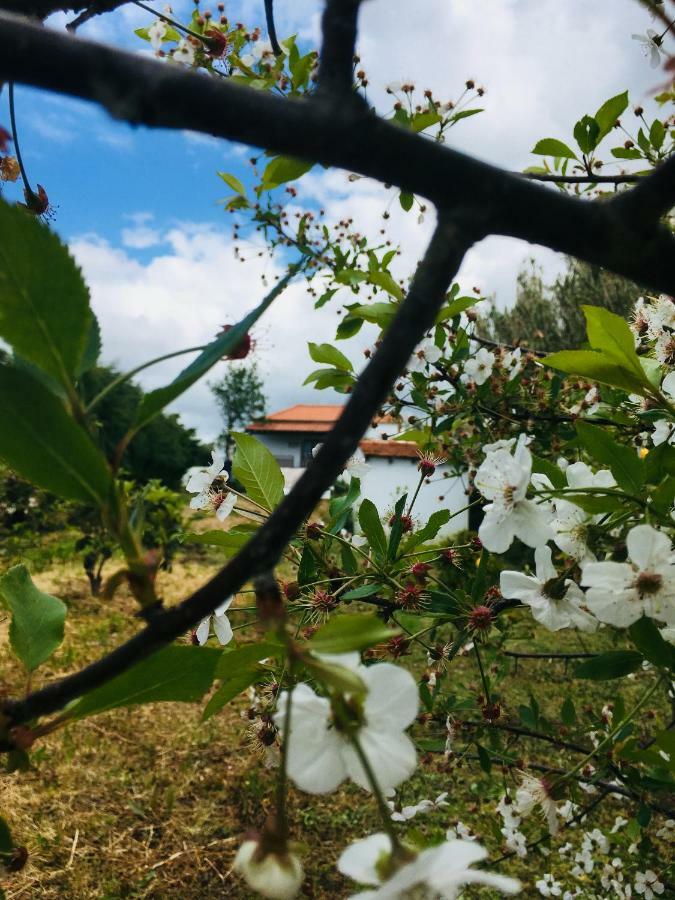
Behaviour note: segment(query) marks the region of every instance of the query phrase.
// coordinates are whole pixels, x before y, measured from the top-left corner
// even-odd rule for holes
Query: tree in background
[[[566,271],[549,284],[544,283],[541,267],[531,258],[529,265],[521,270],[518,276],[516,302],[510,309],[498,310],[492,300],[489,314],[480,320],[480,333],[492,340],[512,345],[521,343],[534,350],[558,351],[572,345],[579,346],[585,342],[586,328],[582,306],[587,305],[601,306],[623,317],[628,317],[640,289],[633,283],[610,272],[570,258]]]
[[[217,401],[223,419],[224,427],[217,441],[224,446],[228,457],[232,442],[231,435],[234,430],[265,414],[267,400],[263,390],[263,382],[256,363],[252,362],[249,366],[230,365],[222,379],[209,385],[211,390]]]
[[[177,489],[186,470],[200,461],[206,452],[196,436],[194,430],[184,427],[176,414],[160,414],[154,418],[129,446],[123,458],[123,468],[134,481],[144,484],[152,479],[157,479],[169,488]],[[99,441],[107,457],[112,458],[116,446],[131,424],[144,394],[142,389],[131,380],[120,384],[96,405],[96,415]],[[83,395],[89,400],[103,390],[119,373],[112,367],[95,367],[82,378]]]

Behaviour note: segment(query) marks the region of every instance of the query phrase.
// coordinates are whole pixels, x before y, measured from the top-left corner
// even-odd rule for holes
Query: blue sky
[[[222,169],[246,176],[247,149],[202,136],[128,127],[87,104],[20,87],[17,91],[17,113],[23,154],[32,181],[43,184],[57,209],[54,227],[69,242],[91,287],[92,301],[104,327],[104,360],[127,368],[153,355],[208,340],[221,323],[232,321],[257,302],[264,290],[260,278],[279,271],[273,261],[254,259],[244,267],[233,259],[229,220],[216,202],[229,191],[215,174]],[[572,122],[629,86],[634,102],[648,103],[650,89],[662,79],[650,68],[630,35],[653,24],[636,0],[619,0],[590,4],[582,0],[422,0],[368,0],[364,3],[359,50],[373,86],[372,100],[383,110],[389,102],[383,88],[391,81],[412,80],[448,99],[456,97],[468,76],[486,85],[485,113],[468,121],[451,136],[455,146],[511,168],[532,164],[530,149],[543,136],[569,139]],[[334,396],[299,388],[311,365],[306,349],[307,340],[332,340],[336,317],[333,308],[311,315],[311,299],[297,283],[256,330],[260,364],[266,376],[270,410],[295,402],[334,402]],[[348,183],[344,173],[316,171],[304,181],[307,202],[324,204],[331,218],[352,214],[364,230],[375,233],[392,198],[371,182]],[[470,253],[459,276],[461,282],[495,295],[502,306],[513,301],[516,271],[533,250],[522,243],[492,238]],[[148,14],[131,6],[86,25],[81,35],[148,53],[132,30],[153,20]],[[279,34],[296,33],[308,48],[318,36],[319,0],[277,0]],[[202,383],[177,402],[174,408],[208,440],[220,429],[208,388]],[[410,268],[422,249],[430,223],[422,225],[392,208],[391,235],[403,248],[402,262]],[[262,0],[227,3],[230,19],[263,25]],[[175,375],[175,363],[148,371],[142,382],[150,388]],[[563,264],[553,254],[535,249],[534,253],[550,273]],[[368,336],[344,348],[357,361]],[[183,19],[193,3],[174,2],[175,16]],[[0,103],[0,124],[8,120],[5,96]],[[66,17],[58,16],[49,25],[62,28]],[[19,194],[10,186],[4,195],[11,200]]]

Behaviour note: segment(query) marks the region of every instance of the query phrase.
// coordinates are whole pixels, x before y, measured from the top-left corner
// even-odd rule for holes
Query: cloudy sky
[[[271,260],[257,258],[253,244],[246,265],[234,260],[230,221],[216,202],[229,192],[215,174],[221,169],[246,177],[245,148],[193,134],[136,129],[112,120],[92,106],[32,90],[17,88],[17,109],[24,158],[32,179],[44,185],[57,208],[54,226],[70,245],[85,274],[103,330],[105,361],[127,369],[150,357],[208,341],[223,323],[235,321],[262,296],[261,278],[278,272]],[[484,111],[452,130],[451,145],[507,168],[521,169],[536,162],[530,151],[541,136],[570,140],[573,123],[585,113],[593,113],[604,100],[630,87],[631,101],[650,105],[649,93],[659,79],[630,35],[653,24],[636,0],[417,0],[367,0],[363,6],[358,50],[372,86],[371,101],[384,111],[391,105],[383,88],[392,81],[410,81],[444,99],[455,99],[469,76],[485,86]],[[289,288],[256,329],[257,353],[264,374],[270,411],[297,402],[333,402],[334,396],[299,387],[313,366],[307,354],[306,341],[332,341],[336,320],[335,308],[312,312],[312,301],[300,283]],[[361,231],[377,234],[383,210],[391,208],[390,231],[410,264],[420,254],[432,224],[401,213],[391,194],[365,180],[348,183],[345,173],[316,170],[302,182],[308,201],[324,204],[330,221],[350,214]],[[516,273],[531,254],[553,275],[563,263],[555,254],[513,240],[491,238],[469,252],[460,272],[459,283],[495,295],[500,306],[514,301]],[[152,23],[150,14],[131,6],[87,24],[80,34],[147,53],[132,29]],[[280,36],[296,33],[307,48],[317,45],[321,0],[275,0]],[[202,382],[172,407],[207,440],[220,430],[208,387]],[[263,23],[262,0],[227,0],[227,15],[252,27]],[[173,362],[149,370],[141,380],[146,387],[160,386],[177,372]],[[186,19],[192,0],[173,0],[176,18]],[[360,348],[356,341],[345,349],[357,360]],[[65,18],[53,17],[52,27],[62,28]],[[6,109],[0,106],[0,123],[6,119]]]

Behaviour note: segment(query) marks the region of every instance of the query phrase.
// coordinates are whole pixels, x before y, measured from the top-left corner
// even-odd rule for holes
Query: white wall
[[[406,491],[410,501],[419,481],[418,459],[370,457],[366,460],[370,468],[361,478],[362,495],[372,500],[376,505],[381,514],[392,512],[396,501]],[[465,493],[465,481],[459,477],[443,478],[441,466],[429,483],[423,483],[413,509],[413,518],[423,524],[435,510],[448,509],[453,513],[467,505],[468,499]],[[468,527],[468,512],[464,511],[452,518],[440,533],[444,535],[449,535]]]

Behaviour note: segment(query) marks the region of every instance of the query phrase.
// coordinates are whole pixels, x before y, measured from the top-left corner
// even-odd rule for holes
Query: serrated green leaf
[[[633,160],[642,159],[642,154],[637,148],[616,147],[618,148],[612,148],[611,153],[615,158]]]
[[[442,509],[436,511],[431,514],[428,521],[424,526],[409,537],[402,548],[402,553],[406,554],[412,551],[414,548],[427,541],[433,540],[438,534],[440,530],[451,519],[451,512],[447,509]]]
[[[593,350],[600,351],[605,354],[615,362],[625,368],[632,370],[641,378],[645,375],[636,352],[633,334],[625,319],[601,307],[586,305],[582,307],[586,320],[588,339]]]
[[[666,134],[666,130],[661,120],[655,119],[650,128],[649,136],[650,142],[656,150],[660,150],[664,142]]]
[[[450,302],[441,309],[436,319],[437,324],[447,320],[453,318],[474,305],[478,302],[479,297],[458,297]]]
[[[247,528],[243,525],[226,531],[219,529],[202,532],[187,532],[183,539],[188,542],[218,547],[228,555],[234,555],[246,545],[257,529],[256,527]]]
[[[359,651],[387,641],[399,634],[401,630],[389,628],[381,619],[374,616],[357,614],[349,615],[335,615],[312,636],[308,643],[309,648],[315,653],[328,654],[337,654],[354,651]]]
[[[387,551],[387,541],[378,511],[373,502],[366,497],[362,502],[359,508],[358,517],[361,528],[368,541],[371,548],[377,557],[382,560],[386,559]]]
[[[12,615],[9,633],[12,649],[28,671],[32,672],[50,657],[62,642],[64,634],[64,624],[67,610],[65,604],[60,600],[41,591],[35,586],[25,565],[18,565],[9,569],[0,579],[0,598]]]
[[[608,680],[622,677],[635,671],[641,666],[643,659],[642,654],[631,650],[619,650],[604,653],[586,661],[576,668],[574,677],[590,680]]]
[[[577,122],[574,128],[574,136],[583,154],[589,154],[597,146],[600,129],[598,124],[593,117],[585,116]]]
[[[231,649],[227,648],[221,653],[221,657],[215,669],[215,678],[229,680],[245,668],[249,668],[266,658],[277,656],[284,653],[284,648],[280,643],[270,640],[264,640],[259,642],[244,644]]]
[[[559,467],[547,460],[532,453],[532,472],[543,474],[547,476],[554,488],[564,488],[568,485],[564,474]]]
[[[574,703],[570,697],[566,697],[561,708],[561,719],[564,725],[571,728],[576,722],[576,711]]]
[[[540,362],[566,373],[586,377],[594,381],[644,396],[649,393],[646,389],[646,376],[640,377],[630,369],[625,368],[603,353],[591,350],[568,350],[554,353],[542,358]]]
[[[233,475],[245,487],[247,496],[254,502],[259,504],[270,511],[280,503],[284,493],[284,478],[279,465],[270,451],[257,438],[245,433],[233,433],[236,450],[233,463]]]
[[[332,345],[327,343],[319,344],[309,342],[308,345],[310,355],[313,360],[318,363],[324,363],[349,372],[353,371],[353,366],[348,358]]]
[[[629,493],[635,494],[640,492],[644,481],[644,465],[633,448],[616,442],[605,429],[577,420],[575,427],[581,443],[594,460],[610,469],[619,486]]]
[[[422,132],[427,128],[436,124],[441,121],[441,117],[437,112],[429,111],[423,111],[414,115],[411,122],[412,129],[416,132]]]
[[[611,131],[616,122],[626,109],[629,102],[628,95],[628,91],[626,91],[608,100],[599,108],[594,117],[599,129],[597,140],[597,144]]]
[[[273,159],[267,166],[263,174],[263,189],[271,189],[287,182],[295,180],[299,178],[313,168],[315,163],[289,156],[280,156]]]
[[[367,584],[351,590],[341,595],[343,600],[357,600],[376,595],[378,593],[382,590],[382,585],[378,584]]]
[[[198,702],[210,687],[215,677],[215,671],[222,655],[221,651],[214,648],[178,645],[173,645],[160,650],[102,686],[95,689],[84,696],[68,709],[69,716],[76,720],[105,712],[112,709],[154,702]]]
[[[69,416],[60,400],[47,388],[27,373],[10,366],[0,365],[0,447],[0,456],[15,470],[32,482],[62,497],[100,506],[107,505],[112,485],[112,476],[103,456],[93,444],[85,431]]]
[[[235,176],[230,173],[222,172],[218,172],[218,176],[231,188],[238,194],[245,198],[246,195],[246,191],[241,181]]]
[[[537,143],[531,152],[538,155],[552,156],[558,158],[578,159],[576,155],[566,144],[559,140],[552,138],[546,138],[537,142]]]
[[[79,268],[57,235],[35,217],[16,207],[0,201],[0,336],[12,346],[18,355],[33,363],[64,385],[70,385],[82,361],[90,334],[92,315],[89,304],[89,293]]]
[[[210,718],[237,696],[261,678],[263,673],[256,667],[248,667],[237,672],[223,682],[209,700],[202,714],[202,720],[206,721]]]
[[[376,271],[368,273],[367,282],[381,288],[399,301],[403,299],[403,292],[401,288],[394,279],[389,272],[383,271]]]

